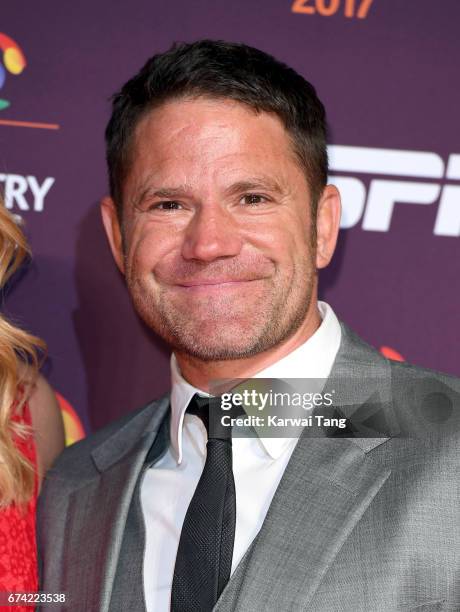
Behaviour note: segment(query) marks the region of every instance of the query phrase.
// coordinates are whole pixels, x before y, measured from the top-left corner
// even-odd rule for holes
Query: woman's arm
[[[43,477],[54,461],[64,448],[65,443],[63,422],[60,409],[55,395],[51,387],[43,377],[39,375],[36,381],[28,402],[30,410],[37,452],[37,462],[39,482],[39,488],[40,488]]]

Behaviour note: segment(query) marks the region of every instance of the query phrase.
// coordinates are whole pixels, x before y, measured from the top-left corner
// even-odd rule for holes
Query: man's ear
[[[326,267],[329,263],[334,252],[340,227],[341,207],[340,195],[336,187],[332,185],[327,185],[323,191],[318,203],[316,220],[317,238],[316,265],[318,269]]]
[[[122,233],[118,216],[117,208],[112,198],[106,195],[101,202],[101,210],[102,220],[114,259],[121,273],[124,274],[124,257],[122,239]]]

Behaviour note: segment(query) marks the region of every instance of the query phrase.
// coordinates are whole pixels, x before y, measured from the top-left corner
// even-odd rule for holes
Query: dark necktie
[[[230,577],[233,551],[236,515],[236,500],[232,464],[231,427],[224,427],[215,432],[213,427],[209,427],[209,411],[219,408],[213,402],[220,402],[220,398],[205,398],[195,395],[187,409],[188,414],[195,414],[201,418],[208,432],[207,453],[206,460],[202,474],[186,514],[181,533],[174,571],[171,600],[171,611],[176,612],[211,612]]]

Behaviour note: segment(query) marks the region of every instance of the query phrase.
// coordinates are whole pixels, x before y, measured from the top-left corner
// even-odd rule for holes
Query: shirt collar
[[[322,321],[318,329],[308,340],[284,357],[253,376],[253,378],[328,378],[341,341],[341,330],[339,322],[333,310],[327,303],[319,301],[318,308]],[[170,432],[172,449],[178,463],[182,461],[182,433],[185,411],[194,394],[197,393],[203,396],[209,396],[209,394],[189,384],[182,376],[174,354],[171,355],[171,379],[172,383],[171,400],[171,425]],[[291,438],[259,438],[264,450],[274,459],[279,458],[292,442]]]

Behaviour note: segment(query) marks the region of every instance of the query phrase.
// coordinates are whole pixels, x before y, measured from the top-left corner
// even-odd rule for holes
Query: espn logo
[[[328,147],[330,162],[330,170],[333,175],[329,177],[331,183],[335,184],[341,193],[343,209],[341,224],[342,229],[356,226],[361,221],[362,230],[385,232],[389,230],[395,205],[432,205],[439,201],[433,233],[440,236],[460,236],[460,154],[451,154],[446,166],[440,156],[433,152],[426,152],[334,145]],[[371,178],[368,194],[364,182],[355,176],[341,176],[342,172],[353,174],[378,176],[383,178]],[[412,180],[397,180],[405,177]]]

